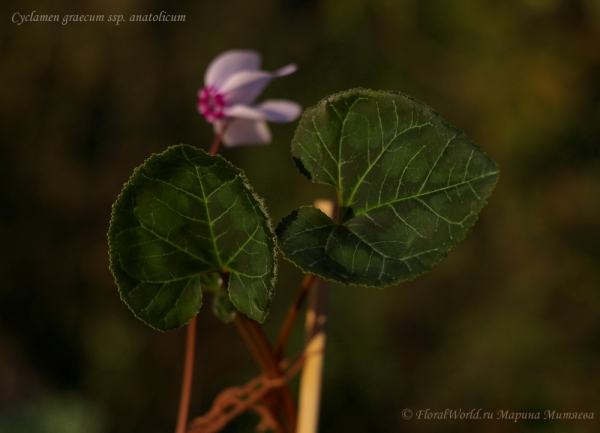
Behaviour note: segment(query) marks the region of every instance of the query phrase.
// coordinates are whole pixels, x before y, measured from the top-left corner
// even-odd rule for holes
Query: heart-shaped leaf
[[[438,114],[422,103],[399,93],[356,89],[331,96],[304,112],[292,143],[292,153],[297,166],[313,182],[330,184],[338,190],[341,212],[338,224],[314,207],[303,207],[284,218],[277,230],[279,245],[286,258],[298,265],[303,271],[342,283],[382,287],[398,283],[428,270],[447,254],[448,250],[462,240],[471,229],[497,181],[498,171],[497,165],[460,131],[444,122]]]
[[[253,192],[243,172],[219,156],[212,156],[201,150],[185,145],[178,145],[150,158],[141,166],[137,168],[114,204],[110,229],[108,233],[111,265],[122,299],[139,319],[158,330],[169,330],[182,326],[197,314],[202,302],[202,290],[218,290],[217,276],[209,273],[228,274],[230,299],[237,309],[261,323],[266,318],[274,290],[276,267],[275,238],[269,217],[260,198]]]

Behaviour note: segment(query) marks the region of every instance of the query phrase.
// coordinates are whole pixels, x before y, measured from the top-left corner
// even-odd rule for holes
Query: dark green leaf
[[[303,113],[292,144],[293,158],[300,171],[314,182],[330,184],[337,189],[341,207],[341,216],[338,224],[314,207],[303,207],[284,218],[277,230],[279,245],[285,256],[305,271],[342,283],[384,287],[411,278],[429,269],[447,254],[448,250],[462,240],[471,229],[497,181],[498,171],[497,165],[460,131],[444,122],[438,114],[420,102],[399,93],[356,89],[331,96]]]
[[[196,315],[201,305],[203,289],[218,290],[218,274],[229,274],[229,294],[232,302],[239,310],[255,320],[264,321],[272,298],[276,269],[275,240],[269,217],[260,199],[251,189],[242,171],[219,156],[212,156],[201,150],[184,145],[170,147],[161,155],[154,155],[137,168],[114,205],[108,237],[112,269],[123,300],[138,318],[153,327],[162,330],[174,329],[183,325]]]

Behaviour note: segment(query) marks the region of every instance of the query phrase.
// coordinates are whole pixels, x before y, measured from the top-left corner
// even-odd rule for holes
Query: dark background
[[[300,70],[271,84],[262,98],[288,98],[308,107],[329,94],[354,87],[401,91],[427,103],[481,146],[501,166],[500,180],[472,234],[427,274],[385,291],[333,285],[321,421],[321,432],[594,432],[600,430],[600,45],[600,2],[595,0],[326,0],[86,1],[3,1],[0,6],[0,432],[166,433],[174,430],[181,381],[184,330],[162,334],[137,321],[120,300],[109,269],[106,237],[112,204],[134,168],[154,153],[181,142],[208,148],[213,130],[196,111],[196,95],[210,59],[230,48],[252,48],[261,51],[267,71],[295,61]],[[288,150],[295,124],[270,126],[275,140],[268,146],[223,150],[225,156],[244,169],[276,222],[293,209],[318,197],[333,197],[333,189],[308,183],[294,167]],[[206,304],[200,312],[192,415],[202,414],[222,388],[247,382],[259,372],[234,328],[216,321]],[[595,412],[593,421],[404,421],[403,408],[531,412]],[[162,23],[11,23],[12,14],[154,14],[185,14],[186,22]],[[280,258],[281,274],[266,331],[273,338],[302,275]],[[301,349],[300,328],[292,347]],[[243,431],[244,419],[228,431]]]

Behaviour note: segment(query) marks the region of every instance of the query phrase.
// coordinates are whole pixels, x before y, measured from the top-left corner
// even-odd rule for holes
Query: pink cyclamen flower
[[[300,114],[301,108],[297,103],[287,100],[268,100],[257,104],[253,103],[273,78],[289,75],[297,70],[296,64],[290,64],[272,72],[260,70],[261,57],[259,53],[249,50],[229,50],[216,57],[207,68],[204,79],[205,87],[198,92],[198,110],[208,122],[213,123],[216,134],[222,134],[222,142],[229,147],[250,144],[266,144],[271,142],[271,134],[266,121],[286,123],[295,120]]]

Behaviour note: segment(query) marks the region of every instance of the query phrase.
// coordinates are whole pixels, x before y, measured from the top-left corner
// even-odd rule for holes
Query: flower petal
[[[254,106],[252,106],[241,104],[237,104],[232,106],[225,108],[223,112],[225,117],[232,118],[236,118],[254,120],[267,120],[265,113],[260,110]]]
[[[227,105],[244,104],[251,104],[261,94],[264,89],[274,78],[288,75],[294,72],[298,67],[294,64],[290,64],[281,68],[274,72],[262,71],[241,71],[231,75],[222,85],[219,89],[225,96]]]
[[[205,86],[213,86],[218,90],[226,80],[232,75],[241,71],[260,69],[261,57],[258,52],[250,50],[229,50],[217,56],[209,65],[204,78]]]
[[[287,100],[268,100],[254,106],[250,106],[242,104],[237,104],[230,107],[226,107],[222,112],[226,117],[233,118],[239,118],[253,120],[265,120],[273,122],[286,123],[295,120],[301,114],[301,106],[294,102]]]
[[[275,100],[267,100],[257,105],[257,109],[263,113],[264,113],[266,120],[273,122],[287,123],[293,121],[298,118],[301,113],[302,109],[300,105],[292,101],[280,99]]]
[[[267,144],[271,142],[271,133],[265,121],[258,121],[246,119],[228,119],[225,132],[222,138],[224,145],[228,147],[233,147],[252,144]],[[215,125],[215,132],[217,132],[225,121],[218,121]]]

